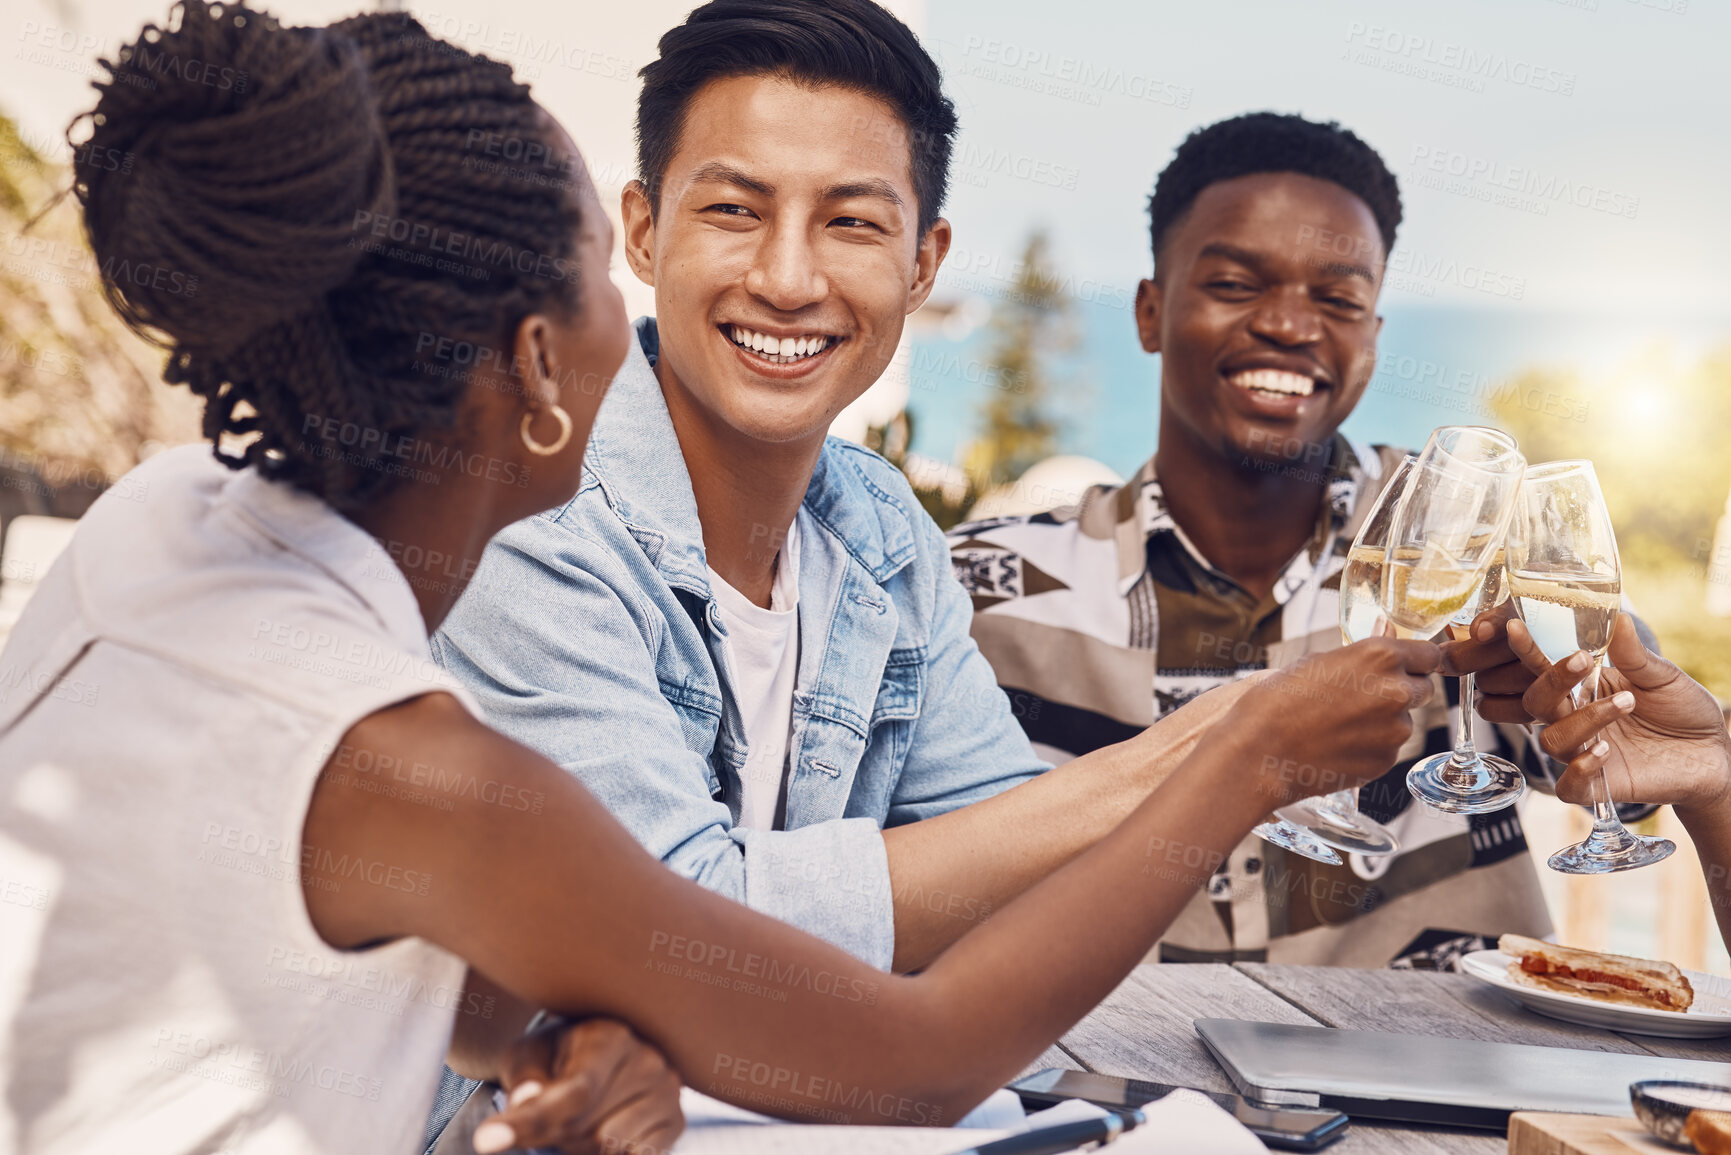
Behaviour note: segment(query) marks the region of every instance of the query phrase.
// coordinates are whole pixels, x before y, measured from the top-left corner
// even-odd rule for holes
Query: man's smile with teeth
[[[1251,369],[1232,374],[1228,379],[1233,385],[1241,388],[1283,395],[1308,396],[1314,392],[1315,381],[1307,375],[1276,369]]]
[[[793,337],[776,337],[757,332],[738,325],[724,326],[724,331],[735,344],[779,364],[790,364],[822,352],[840,339],[825,334],[817,333]]]

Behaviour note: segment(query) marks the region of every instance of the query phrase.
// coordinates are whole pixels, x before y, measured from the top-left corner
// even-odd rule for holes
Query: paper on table
[[[1130,1132],[1109,1148],[1116,1155],[1134,1155],[1181,1151],[1189,1155],[1260,1155],[1267,1150],[1261,1141],[1230,1114],[1196,1091],[1178,1090],[1143,1108],[1148,1120],[1144,1125]]]
[[[681,1089],[681,1107],[689,1128],[719,1124],[746,1124],[777,1125],[787,1122],[709,1097],[688,1086]],[[950,1128],[932,1128],[947,1131],[955,1128],[1027,1130],[1027,1116],[1016,1093],[1007,1089],[999,1089],[957,1122]],[[1047,1115],[1043,1112],[1032,1117],[1043,1118]]]
[[[688,1087],[681,1091],[681,1106],[688,1128],[672,1149],[672,1155],[804,1155],[819,1153],[837,1155],[943,1155],[1014,1132],[1004,1129],[977,1129],[791,1124],[718,1101]]]
[[[1026,1127],[1002,1129],[918,1128],[862,1126],[788,1125],[722,1104],[687,1088],[681,1096],[689,1127],[673,1149],[674,1155],[945,1155],[1029,1129],[1104,1113],[1098,1108],[1074,1099],[1028,1118]],[[1204,1096],[1180,1090],[1144,1107],[1148,1122],[1108,1148],[1117,1155],[1180,1151],[1190,1155],[1261,1155],[1266,1149],[1248,1130]]]

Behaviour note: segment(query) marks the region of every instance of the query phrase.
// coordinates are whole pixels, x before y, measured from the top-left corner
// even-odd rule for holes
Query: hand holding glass
[[[1354,540],[1341,575],[1339,606],[1342,637],[1349,644],[1391,631],[1380,602],[1387,540],[1395,508],[1418,459],[1408,454],[1383,489]],[[1255,833],[1274,844],[1310,857],[1312,844],[1367,855],[1385,855],[1398,852],[1399,842],[1385,826],[1359,813],[1357,790],[1348,789],[1301,801],[1276,812],[1279,822],[1257,826]],[[1322,861],[1340,861],[1337,854]]]
[[[1531,467],[1522,484],[1507,544],[1509,580],[1514,606],[1540,650],[1551,662],[1561,662],[1580,650],[1592,655],[1595,667],[1574,694],[1577,706],[1593,701],[1597,694],[1601,666],[1620,610],[1621,590],[1620,564],[1613,528],[1590,461],[1557,461]],[[1661,861],[1676,850],[1670,839],[1636,836],[1619,820],[1601,767],[1593,800],[1594,827],[1584,841],[1559,851],[1549,859],[1550,868],[1567,874],[1598,874],[1632,869]]]
[[[1505,537],[1526,463],[1512,437],[1491,428],[1449,425],[1435,431],[1419,459],[1390,531],[1383,604],[1402,636],[1431,638],[1446,626],[1461,641],[1475,616],[1505,598]],[[1507,759],[1477,753],[1474,742],[1474,677],[1462,676],[1453,750],[1418,761],[1408,773],[1407,785],[1414,796],[1438,811],[1459,814],[1486,813],[1512,805],[1525,791],[1525,775]]]

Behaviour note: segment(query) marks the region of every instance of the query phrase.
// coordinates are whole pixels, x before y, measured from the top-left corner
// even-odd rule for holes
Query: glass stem
[[[1474,674],[1468,673],[1459,678],[1459,712],[1455,724],[1455,740],[1452,756],[1443,768],[1440,776],[1447,785],[1470,788],[1477,785],[1476,775],[1473,769],[1478,762],[1474,736],[1474,704],[1476,679]]]
[[[1329,793],[1323,798],[1321,808],[1331,812],[1342,819],[1351,820],[1358,816],[1358,792],[1354,789],[1346,789]]]
[[[1593,792],[1592,809],[1595,835],[1625,836],[1625,829],[1611,799],[1606,769],[1602,766],[1596,778],[1596,788]],[[1596,663],[1581,688],[1579,705],[1587,705],[1597,700],[1602,666]]]

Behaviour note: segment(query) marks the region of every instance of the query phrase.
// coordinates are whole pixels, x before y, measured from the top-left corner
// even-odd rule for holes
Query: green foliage
[[[96,264],[83,236],[75,200],[66,194],[72,175],[31,148],[10,119],[0,114],[0,460],[48,476],[91,473],[112,479],[133,466],[154,447],[198,439],[200,426],[197,401],[186,389],[170,389],[159,381],[163,356],[124,328],[104,297]]]
[[[1666,567],[1625,566],[1625,588],[1642,618],[1658,636],[1663,653],[1723,701],[1731,701],[1731,618],[1706,617],[1702,604],[1703,577],[1699,566],[1674,565]]]
[[[27,200],[29,193],[39,186],[46,168],[44,160],[21,136],[14,122],[0,114],[0,213],[8,217],[23,217],[27,215]]]
[[[1029,237],[1012,283],[993,308],[989,326],[992,339],[982,377],[992,391],[979,412],[979,434],[964,452],[965,483],[957,484],[953,477],[926,476],[910,459],[908,449],[913,437],[913,416],[905,410],[888,424],[868,429],[865,443],[905,472],[922,507],[945,531],[962,521],[971,507],[993,486],[1011,482],[1056,450],[1061,424],[1048,408],[1052,382],[1048,365],[1052,356],[1074,346],[1076,339],[1060,277],[1051,263],[1047,236],[1038,230]]]
[[[1595,463],[1616,528],[1629,593],[1671,657],[1721,697],[1731,697],[1731,620],[1705,616],[1706,565],[1731,484],[1731,345],[1689,364],[1678,364],[1664,347],[1651,348],[1625,365],[1595,375],[1552,369],[1528,371],[1491,399],[1499,423],[1517,436],[1530,462],[1586,457]]]
[[[1049,364],[1053,354],[1075,345],[1068,301],[1059,276],[1051,262],[1049,239],[1038,230],[1029,237],[1010,287],[994,306],[990,323],[992,338],[985,377],[993,389],[981,410],[981,432],[965,453],[964,467],[974,487],[981,491],[1018,479],[1028,468],[1055,452],[1060,424],[1048,409],[1051,387]]]
[[[906,476],[920,505],[945,532],[962,521],[967,510],[978,497],[971,482],[959,496],[953,489],[947,490],[940,479],[925,477],[909,458],[909,447],[913,438],[914,420],[912,413],[905,409],[885,425],[868,427],[864,442],[866,447],[880,454]]]

